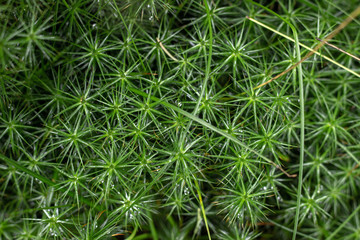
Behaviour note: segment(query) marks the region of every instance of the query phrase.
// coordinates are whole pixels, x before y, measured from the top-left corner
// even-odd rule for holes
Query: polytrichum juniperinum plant
[[[224,1],[154,0],[134,1],[100,0],[43,1],[37,0],[6,0],[0,7],[0,239],[309,239],[360,239],[359,228],[360,100],[359,56],[360,52],[359,9],[355,2],[321,0],[314,3],[305,0],[261,2],[230,0]]]

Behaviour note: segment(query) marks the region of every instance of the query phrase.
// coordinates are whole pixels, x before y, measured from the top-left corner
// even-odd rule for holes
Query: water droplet
[[[149,9],[151,7],[149,3],[147,6]]]
[[[184,190],[184,194],[187,195],[190,193],[189,189],[186,187]]]
[[[182,106],[182,102],[178,102],[178,106],[181,107]]]
[[[320,185],[318,189],[317,190],[318,195],[323,189],[323,185]]]
[[[149,19],[151,21],[153,21],[153,16],[150,16]]]

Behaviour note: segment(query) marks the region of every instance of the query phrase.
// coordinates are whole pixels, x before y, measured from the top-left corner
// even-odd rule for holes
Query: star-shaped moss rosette
[[[135,0],[129,1],[107,0],[4,0],[0,8],[0,239],[210,239],[359,239],[360,83],[359,61],[360,51],[359,10],[356,1],[253,1],[227,0],[223,1],[163,0]]]

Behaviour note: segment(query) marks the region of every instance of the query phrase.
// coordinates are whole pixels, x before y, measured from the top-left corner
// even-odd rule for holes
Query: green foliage
[[[360,86],[358,77],[316,54],[285,75],[261,87],[256,87],[292,66],[307,53],[297,41],[312,48],[318,43],[316,37],[324,38],[357,7],[355,1],[262,1],[258,2],[233,0],[200,1],[188,0],[97,0],[5,0],[0,5],[0,239],[209,239],[290,239],[293,234],[299,239],[360,239],[359,199],[360,117]],[[330,42],[354,55],[360,56],[360,21],[356,18]],[[318,51],[359,74],[359,61],[326,45]],[[295,43],[249,20],[247,15],[294,39]]]

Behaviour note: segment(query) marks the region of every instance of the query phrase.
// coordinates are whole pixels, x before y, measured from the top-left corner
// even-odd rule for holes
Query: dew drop
[[[320,186],[317,190],[318,195],[323,189],[323,185],[320,185]]]

